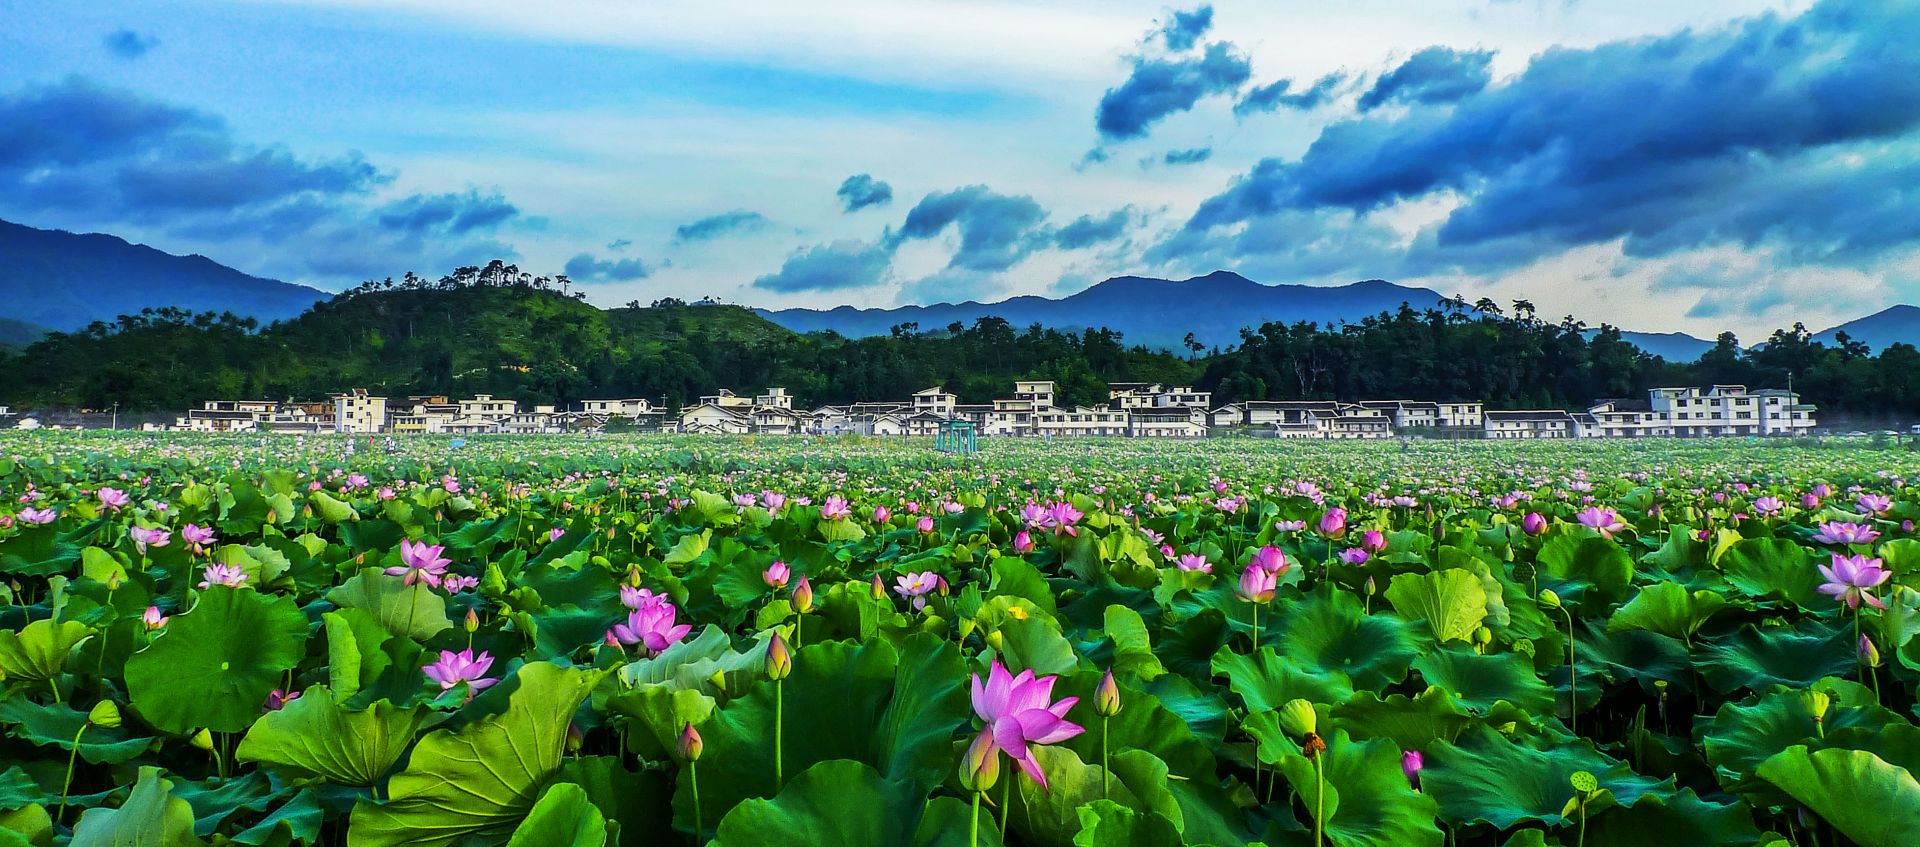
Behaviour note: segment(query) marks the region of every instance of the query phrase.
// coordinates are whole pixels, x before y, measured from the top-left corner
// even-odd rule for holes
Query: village
[[[1728,385],[1653,388],[1642,398],[1602,398],[1580,412],[1557,409],[1499,410],[1474,401],[1383,400],[1237,401],[1214,407],[1210,392],[1153,383],[1110,384],[1108,404],[1097,406],[1057,406],[1055,382],[1020,379],[1007,397],[985,404],[965,404],[937,385],[904,399],[797,408],[792,395],[777,386],[749,396],[722,389],[672,411],[659,401],[641,398],[584,400],[565,408],[543,404],[524,407],[516,400],[484,394],[457,400],[444,396],[383,397],[360,388],[317,401],[212,400],[177,417],[172,424],[143,423],[142,430],[221,433],[540,434],[624,432],[669,432],[723,435],[836,435],[931,437],[960,428],[982,437],[1107,437],[1195,439],[1223,435],[1336,440],[1423,437],[1462,439],[1531,439],[1810,435],[1816,425],[1816,410],[1792,391]],[[0,411],[0,419],[21,430],[42,427],[37,418]]]

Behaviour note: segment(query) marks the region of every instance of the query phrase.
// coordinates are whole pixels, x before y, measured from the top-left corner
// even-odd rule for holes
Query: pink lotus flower
[[[393,488],[383,486],[377,490],[376,495],[377,499],[381,501],[391,501],[395,499],[397,495]]]
[[[976,673],[971,678],[971,701],[974,712],[983,721],[996,749],[1005,752],[1044,790],[1047,786],[1045,774],[1032,756],[1031,744],[1056,744],[1084,733],[1083,727],[1064,719],[1079,699],[1071,696],[1056,702],[1051,702],[1051,692],[1057,677],[1052,675],[1036,679],[1030,669],[1014,676],[996,659],[991,666],[985,684]]]
[[[567,530],[563,527],[554,527],[549,530],[548,538],[550,543],[556,541],[565,536]]]
[[[1299,520],[1284,520],[1276,522],[1274,527],[1277,532],[1285,533],[1298,532],[1304,530],[1306,526],[1306,522]]]
[[[1774,515],[1784,510],[1785,502],[1776,497],[1770,496],[1764,496],[1754,500],[1751,505],[1755,513],[1765,516]]]
[[[784,505],[787,499],[785,495],[776,492],[770,491],[763,491],[760,498],[766,509],[770,512],[777,513]]]
[[[95,493],[101,505],[110,511],[116,511],[129,505],[131,499],[124,491],[109,487],[102,487]]]
[[[675,624],[677,611],[673,604],[662,601],[632,611],[626,622],[614,626],[610,633],[616,641],[626,645],[639,644],[647,656],[656,655],[681,641],[691,629],[691,624]]]
[[[297,691],[289,692],[276,688],[267,697],[263,711],[269,712],[280,710],[288,703],[299,698],[303,692]]]
[[[891,512],[885,505],[875,507],[872,514],[873,523],[880,525],[886,525],[890,520],[891,516]]]
[[[54,510],[48,509],[37,509],[29,507],[18,513],[17,518],[24,523],[32,525],[45,525],[50,524],[56,520],[58,516]]]
[[[1379,553],[1385,550],[1387,546],[1387,541],[1380,530],[1368,530],[1362,533],[1361,549],[1369,553]]]
[[[490,668],[494,658],[483,650],[476,657],[470,648],[457,653],[442,650],[436,663],[422,667],[424,674],[430,679],[439,683],[443,692],[449,690],[463,682],[468,684],[469,697],[499,681],[483,677]]]
[[[1821,502],[1819,497],[1811,493],[1801,495],[1800,502],[1802,508],[1811,510],[1819,507]]]
[[[1547,528],[1547,520],[1538,512],[1529,512],[1523,518],[1521,524],[1523,532],[1531,536],[1541,535]]]
[[[1264,605],[1271,602],[1277,589],[1278,571],[1269,571],[1261,567],[1250,565],[1243,571],[1235,590],[1242,598],[1254,603]]]
[[[206,589],[213,585],[219,585],[236,588],[245,586],[248,580],[248,576],[244,569],[239,566],[216,563],[208,563],[203,572],[203,579],[197,586],[202,589]]]
[[[170,618],[162,614],[160,609],[156,606],[150,605],[145,611],[142,618],[143,623],[148,630],[156,630],[164,626]]]
[[[828,496],[821,508],[821,517],[830,520],[845,519],[851,515],[851,510],[847,500],[838,496]]]
[[[1611,539],[1615,533],[1628,527],[1615,510],[1597,506],[1590,506],[1576,515],[1577,521],[1582,525],[1593,529],[1603,537]]]
[[[171,540],[171,533],[164,529],[148,529],[135,526],[128,529],[128,533],[136,548],[140,553],[145,554],[149,548],[158,548],[167,546]]]
[[[1858,555],[1845,556],[1834,553],[1831,566],[1818,566],[1819,571],[1828,581],[1818,587],[1819,591],[1834,597],[1852,609],[1858,609],[1862,601],[1875,608],[1885,610],[1885,603],[1867,591],[1886,582],[1892,574],[1882,567],[1882,560]]]
[[[1424,766],[1424,756],[1422,752],[1416,749],[1411,749],[1404,752],[1402,758],[1403,773],[1415,790],[1419,788],[1419,775]]]
[[[905,600],[910,601],[915,611],[923,610],[927,604],[926,595],[940,588],[942,581],[939,576],[930,571],[922,571],[897,577],[894,590]]]
[[[1813,540],[1821,543],[1838,545],[1855,544],[1870,544],[1879,538],[1880,533],[1869,525],[1846,522],[1828,522],[1820,525],[1818,531]]]
[[[1876,515],[1884,514],[1892,508],[1892,502],[1890,498],[1884,495],[1864,493],[1858,496],[1856,503],[1862,511]]]
[[[480,583],[479,577],[455,574],[451,574],[443,577],[440,588],[450,595],[455,595],[475,587]]]
[[[370,484],[369,478],[362,474],[355,473],[348,476],[344,485],[345,489],[351,491],[358,491],[367,488]]]
[[[445,546],[430,546],[422,542],[403,540],[401,544],[401,556],[403,564],[385,569],[387,575],[405,575],[404,584],[410,586],[422,581],[430,586],[439,587],[450,561],[441,556]]]
[[[1347,530],[1347,511],[1340,507],[1333,507],[1323,514],[1318,523],[1318,530],[1321,534],[1330,538],[1338,538],[1344,536]]]
[[[1290,565],[1284,553],[1278,546],[1266,545],[1257,550],[1250,559],[1249,566],[1258,568],[1276,576],[1284,572]]]
[[[770,587],[777,590],[785,587],[790,579],[791,573],[790,567],[784,561],[774,561],[763,573],[763,581]]]
[[[1056,535],[1062,534],[1077,536],[1077,529],[1075,525],[1084,515],[1071,504],[1063,501],[1054,504],[1049,511],[1048,525],[1052,528]]]
[[[1035,546],[1028,531],[1022,530],[1014,536],[1012,544],[1015,553],[1023,555],[1033,550]]]
[[[186,542],[191,549],[198,552],[215,543],[217,536],[213,529],[209,527],[204,527],[194,524],[187,524],[180,531],[181,538]]]
[[[1340,552],[1339,557],[1344,563],[1357,566],[1366,563],[1372,556],[1365,548],[1348,548]]]
[[[931,534],[935,528],[935,523],[932,517],[922,515],[916,523],[916,530],[923,534]]]
[[[1181,571],[1187,572],[1212,573],[1212,565],[1204,555],[1190,553],[1180,557],[1177,563],[1177,568]]]
[[[623,584],[620,588],[621,601],[623,605],[632,610],[637,610],[666,603],[668,599],[666,595],[656,593],[648,589]]]

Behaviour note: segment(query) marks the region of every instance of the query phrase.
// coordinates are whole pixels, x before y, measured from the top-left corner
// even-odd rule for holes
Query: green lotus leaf
[[[1785,538],[1754,538],[1742,540],[1732,545],[1718,562],[1728,582],[1743,593],[1756,598],[1780,600],[1808,608],[1832,603],[1816,590],[1821,581],[1812,552]]]
[[[49,680],[60,673],[69,655],[92,635],[92,629],[81,622],[44,619],[26,625],[18,631],[0,630],[0,672],[4,672],[6,678],[39,681]]]
[[[150,737],[131,737],[124,724],[120,727],[88,726],[88,713],[63,704],[37,704],[22,696],[0,700],[0,724],[10,725],[11,736],[36,745],[52,747],[60,751],[72,751],[78,735],[80,759],[97,764],[121,764],[139,756],[153,745]],[[79,732],[84,725],[88,727],[85,733]]]
[[[1438,741],[1455,739],[1468,726],[1476,722],[1476,716],[1472,715],[1445,688],[1431,687],[1414,697],[1396,693],[1382,696],[1370,691],[1362,691],[1330,710],[1334,725],[1347,731],[1357,739],[1385,738],[1403,749],[1426,749]],[[1518,710],[1508,709],[1509,714],[1519,714]]]
[[[361,609],[343,609],[323,614],[322,618],[328,646],[328,679],[331,688],[341,700],[350,699],[365,686],[372,685],[391,664],[391,656],[381,647],[396,636],[389,632],[369,613]]]
[[[126,845],[154,845],[158,847],[195,847],[204,843],[195,835],[193,811],[187,802],[171,795],[172,784],[162,776],[159,768],[141,767],[132,791],[123,805],[116,809],[97,807],[86,810],[75,824],[69,847],[122,847]]]
[[[1432,651],[1421,656],[1412,664],[1428,685],[1446,689],[1464,706],[1483,714],[1493,709],[1497,703],[1506,702],[1524,711],[1538,715],[1550,713],[1554,709],[1555,691],[1535,673],[1532,660],[1518,653],[1480,654],[1468,649],[1454,648]]]
[[[1114,644],[1113,668],[1116,672],[1131,674],[1143,680],[1152,680],[1165,673],[1166,669],[1154,654],[1148,629],[1140,614],[1132,609],[1122,605],[1108,605],[1104,615],[1104,633]]]
[[[214,586],[202,592],[190,612],[174,616],[162,634],[147,648],[127,659],[125,676],[132,705],[147,722],[166,732],[185,735],[201,727],[220,732],[239,732],[259,717],[268,694],[281,684],[284,672],[296,666],[305,655],[310,626],[292,597],[267,595],[253,590]]]
[[[1812,750],[1842,746],[1851,738],[1868,741],[1862,748],[1882,753],[1888,734],[1911,726],[1895,712],[1879,706],[1854,683],[1837,680],[1820,680],[1811,689],[1829,693],[1829,704],[1823,716],[1824,727],[1817,722],[1803,690],[1782,688],[1751,698],[1750,704],[1730,703],[1722,705],[1700,733],[1699,746],[1729,792],[1750,793],[1766,791],[1767,783],[1754,779],[1760,764],[1792,746],[1804,746]],[[1778,803],[1778,795],[1764,794],[1756,799]]]
[[[1075,847],[1102,847],[1122,844],[1143,847],[1180,847],[1185,843],[1173,823],[1160,814],[1149,812],[1139,812],[1105,799],[1099,799],[1077,809],[1081,829],[1072,842]]]
[[[1271,643],[1278,644],[1280,654],[1294,661],[1302,669],[1317,673],[1337,672],[1348,676],[1356,688],[1380,688],[1403,679],[1412,660],[1418,653],[1404,623],[1394,616],[1365,614],[1359,600],[1347,592],[1329,593],[1323,589],[1292,603],[1276,603]]]
[[[603,674],[539,662],[523,664],[508,684],[513,684],[505,711],[479,719],[457,730],[435,730],[422,737],[409,756],[407,768],[389,780],[387,802],[362,801],[354,808],[348,833],[348,847],[491,845],[504,843],[533,806],[545,785],[560,768],[572,715]]]
[[[338,499],[324,490],[310,492],[309,503],[320,518],[330,524],[336,524],[359,520],[359,514],[351,505]]]
[[[1082,826],[1078,809],[1105,797],[1130,808],[1145,809],[1146,805],[1126,782],[1094,763],[1087,763],[1071,749],[1057,746],[1036,746],[1031,748],[1033,758],[1048,778],[1044,789],[1010,761],[1003,759],[1000,779],[1014,779],[1008,809],[1009,833],[1019,835],[1017,842],[1052,847],[1071,847]],[[1173,802],[1169,793],[1165,801]]]
[[[507,843],[508,847],[602,847],[608,841],[608,826],[600,811],[591,803],[581,786],[564,782],[556,782],[548,786],[531,808],[523,822],[515,829]]]
[[[327,593],[327,600],[341,607],[359,609],[368,613],[391,634],[423,642],[452,627],[443,598],[431,587],[420,581],[407,587],[403,577],[388,575],[375,568],[366,568]]]
[[[1805,746],[1793,746],[1761,763],[1757,774],[1784,791],[1862,847],[1896,847],[1911,844],[1915,833],[1920,831],[1920,783],[1909,770],[1890,764],[1869,751],[1829,749],[1810,752]]]
[[[1056,614],[1056,601],[1052,590],[1039,570],[1023,558],[1012,556],[1002,556],[991,562],[992,579],[989,589],[992,595],[1016,597],[1028,600],[1049,618]]]
[[[1211,776],[1216,770],[1215,759],[1209,747],[1196,737],[1188,723],[1166,707],[1154,695],[1123,686],[1122,711],[1104,722],[1109,752],[1116,755],[1124,750],[1135,749],[1150,753],[1181,777],[1197,779]],[[1086,727],[1087,731],[1060,744],[1075,751],[1086,761],[1097,761],[1100,753],[1099,741],[1103,722],[1093,713],[1094,693],[1102,674],[1090,669],[1059,677],[1051,693],[1055,701],[1071,695],[1080,699],[1068,718]]]
[[[679,688],[666,684],[648,683],[605,699],[605,708],[610,712],[627,716],[631,721],[626,737],[628,749],[648,759],[663,760],[672,752],[684,727],[689,724],[701,725],[710,717],[715,707],[715,699],[697,688]]]
[[[1683,586],[1666,581],[1645,586],[1627,603],[1607,619],[1607,631],[1646,630],[1688,642],[1705,622],[1727,605],[1726,600],[1717,593],[1709,591],[1688,592]]]
[[[794,654],[792,674],[783,685],[784,748],[783,765],[788,778],[820,761],[850,759],[875,766],[886,779],[932,784],[943,780],[952,766],[952,741],[968,716],[967,677],[956,645],[926,633],[908,637],[897,651],[888,641],[808,643]],[[700,762],[702,803],[709,825],[744,798],[774,796],[773,773],[775,685],[763,680],[739,697],[724,702],[700,729],[706,749]],[[683,782],[674,793],[675,822],[690,831],[693,820],[692,798]]]
[[[369,786],[384,778],[409,744],[425,716],[418,706],[404,709],[382,700],[363,710],[350,710],[341,705],[326,685],[307,688],[300,697],[261,717],[250,729],[235,752],[237,759],[273,765],[296,776],[317,776],[342,785]]]
[[[1443,818],[1452,823],[1486,823],[1502,830],[1527,821],[1556,825],[1567,822],[1562,813],[1576,794],[1569,780],[1575,772],[1586,771],[1596,775],[1602,791],[1609,794],[1613,803],[1628,807],[1664,783],[1635,773],[1626,765],[1597,752],[1590,741],[1582,740],[1542,750],[1519,744],[1482,725],[1468,729],[1456,744],[1438,744],[1425,752],[1425,768],[1421,773],[1422,788],[1438,802]],[[1589,814],[1598,811],[1590,804]]]
[[[0,847],[44,847],[53,843],[55,834],[54,821],[43,805],[33,804],[16,809],[0,812]]]
[[[1757,691],[1780,685],[1805,688],[1821,678],[1849,675],[1856,667],[1856,646],[1850,628],[1807,618],[1795,626],[1744,627],[1736,633],[1705,644],[1698,665],[1707,683],[1721,692],[1733,692],[1744,688]]]
[[[1624,599],[1631,586],[1634,571],[1632,559],[1618,543],[1598,536],[1578,537],[1566,534],[1555,534],[1540,550],[1536,560],[1539,588],[1554,590],[1564,602],[1587,614],[1599,614]]]
[[[609,822],[618,826],[620,847],[648,847],[659,842],[661,835],[653,830],[671,816],[671,786],[669,773],[661,769],[628,770],[623,763],[624,756],[574,756],[568,758],[561,771],[559,779],[580,785],[594,805]]]
[[[1469,641],[1487,617],[1487,596],[1479,578],[1464,570],[1453,569],[1420,574],[1401,574],[1393,577],[1385,593],[1387,600],[1402,617],[1424,622],[1437,641]]]
[[[252,826],[231,837],[235,843],[261,847],[291,843],[312,844],[318,841],[321,827],[327,810],[322,806],[319,793],[312,789],[304,789],[263,817]]]
[[[761,847],[765,845],[820,845],[824,847],[927,847],[934,844],[965,844],[966,832],[952,825],[965,822],[971,810],[950,796],[928,803],[923,792],[910,780],[884,778],[868,764],[838,758],[820,762],[792,777],[787,785],[772,799],[754,798],[737,804],[720,819],[712,844],[716,847]],[[984,810],[981,814],[982,844],[998,844],[984,836],[997,833]],[[923,826],[922,815],[948,824],[944,826]],[[711,771],[702,766],[703,776]]]
[[[1437,812],[1434,799],[1413,790],[1401,767],[1402,751],[1387,739],[1354,740],[1343,730],[1336,730],[1326,738],[1327,749],[1320,754],[1319,773],[1314,762],[1295,750],[1281,750],[1276,763],[1304,807],[1303,821],[1310,825],[1317,813],[1323,821],[1326,842],[1334,847],[1401,847],[1405,845],[1441,845],[1446,835],[1434,824]],[[1274,748],[1262,745],[1263,759]]]
[[[1079,667],[1079,659],[1071,644],[1061,633],[1057,624],[1050,618],[1016,618],[1001,622],[997,630],[1002,641],[997,656],[1014,673],[1030,669],[1037,675],[1069,673]]]
[[[1701,799],[1689,787],[1671,795],[1651,793],[1631,807],[1610,809],[1589,821],[1586,843],[1595,847],[1640,847],[1651,844],[1681,844],[1690,847],[1746,847],[1760,843],[1761,834],[1753,822],[1753,811],[1743,803],[1717,803]]]
[[[1309,672],[1290,659],[1279,655],[1271,648],[1264,647],[1250,656],[1223,649],[1214,656],[1212,667],[1213,673],[1228,677],[1230,689],[1241,698],[1249,712],[1272,710],[1296,698],[1327,704],[1342,702],[1353,695],[1353,684],[1340,672]]]
[[[82,556],[82,547],[61,537],[56,527],[50,526],[20,528],[12,537],[0,541],[0,573],[22,576],[44,576],[68,571]]]

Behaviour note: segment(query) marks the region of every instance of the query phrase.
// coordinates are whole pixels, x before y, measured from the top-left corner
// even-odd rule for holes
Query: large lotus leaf
[[[671,786],[668,772],[660,769],[628,770],[623,763],[624,756],[573,756],[563,765],[559,779],[582,786],[590,800],[609,822],[618,826],[620,847],[646,847],[658,843],[661,835],[653,830],[671,816]]]
[[[1000,641],[999,658],[1014,673],[1029,669],[1039,676],[1051,674],[1070,673],[1078,667],[1079,659],[1072,646],[1061,633],[1055,621],[1050,618],[1016,618],[1003,621],[996,630]]]
[[[1413,665],[1428,685],[1446,689],[1463,705],[1484,714],[1503,701],[1532,714],[1545,714],[1554,710],[1555,691],[1535,673],[1532,660],[1519,653],[1481,654],[1458,648],[1430,652],[1416,659]]]
[[[1476,719],[1446,690],[1434,687],[1412,697],[1396,693],[1382,696],[1370,691],[1362,691],[1332,709],[1333,724],[1360,739],[1385,738],[1404,749],[1425,749],[1437,741],[1454,739]],[[1522,713],[1510,707],[1504,710],[1507,719],[1527,717]]]
[[[1635,773],[1626,765],[1597,752],[1590,741],[1582,740],[1543,750],[1520,745],[1481,725],[1467,730],[1456,744],[1439,744],[1425,751],[1425,768],[1421,773],[1422,788],[1436,800],[1445,819],[1453,823],[1486,823],[1503,830],[1525,821],[1558,825],[1566,822],[1561,813],[1576,793],[1569,780],[1575,772],[1586,771],[1596,776],[1601,790],[1621,806],[1630,806],[1663,783]]]
[[[410,743],[425,714],[417,707],[403,709],[383,700],[364,710],[350,710],[339,704],[327,686],[313,686],[279,710],[268,713],[252,726],[236,751],[237,759],[274,765],[297,776],[317,776],[343,785],[366,786],[375,784],[386,775]]]
[[[1436,640],[1468,642],[1487,617],[1487,595],[1478,577],[1464,570],[1454,569],[1421,574],[1401,574],[1393,577],[1385,593],[1386,598],[1400,615],[1408,619],[1424,621]]]
[[[0,672],[4,672],[5,678],[39,681],[49,680],[59,673],[72,651],[92,635],[91,628],[77,621],[38,620],[26,625],[18,632],[0,629]]]
[[[1403,622],[1390,615],[1366,615],[1359,600],[1349,593],[1319,591],[1292,603],[1276,603],[1272,643],[1278,644],[1280,653],[1308,671],[1345,673],[1357,688],[1379,688],[1401,681],[1417,652]]]
[[[342,609],[322,614],[322,618],[328,646],[328,677],[331,688],[343,700],[353,697],[362,687],[373,684],[392,662],[390,656],[381,646],[394,637],[372,615],[361,609]]]
[[[992,595],[1018,597],[1028,600],[1049,617],[1057,613],[1055,596],[1039,569],[1021,557],[1003,556],[992,561],[992,581],[989,589]]]
[[[429,732],[414,747],[405,770],[390,779],[386,803],[360,802],[353,811],[348,837],[348,847],[495,845],[505,842],[560,766],[573,713],[603,674],[533,661],[517,671],[506,709],[458,729]]]
[[[1761,764],[1757,774],[1780,788],[1862,847],[1899,847],[1912,844],[1915,832],[1920,832],[1920,784],[1909,770],[1890,764],[1868,751],[1828,749],[1811,752],[1798,745],[1781,752]]]
[[[627,664],[620,671],[624,684],[634,688],[650,684],[665,684],[677,689],[699,690],[711,695],[743,692],[748,684],[765,678],[766,641],[772,633],[763,633],[759,639],[739,650],[734,650],[731,638],[719,627],[710,624],[696,637],[672,646],[657,656]]]
[[[1597,847],[1642,847],[1654,844],[1671,844],[1689,847],[1750,847],[1760,842],[1760,831],[1754,826],[1752,810],[1743,803],[1718,803],[1702,800],[1688,787],[1674,794],[1651,793],[1629,808],[1613,808],[1589,820],[1585,843]]]
[[[360,609],[370,614],[391,634],[419,641],[425,641],[452,627],[443,598],[431,587],[420,581],[408,587],[401,576],[390,576],[373,567],[361,571],[327,593],[327,599],[340,607]]]
[[[1144,686],[1144,690],[1152,695],[1169,711],[1175,714],[1190,730],[1195,737],[1212,747],[1218,747],[1223,741],[1229,716],[1228,707],[1220,691],[1212,686],[1203,690],[1186,677],[1170,673],[1161,676]]]
[[[1689,591],[1677,583],[1659,582],[1645,586],[1626,604],[1614,612],[1607,622],[1608,631],[1645,630],[1688,642],[1709,618],[1727,605],[1725,598],[1712,591]]]
[[[53,843],[55,834],[54,822],[44,806],[33,804],[13,810],[0,811],[0,847],[44,847]]]
[[[1817,586],[1822,582],[1810,550],[1786,538],[1753,538],[1736,542],[1721,559],[1719,564],[1730,584],[1751,597],[1786,601],[1807,608],[1832,602],[1818,593]]]
[[[1344,674],[1337,672],[1313,672],[1303,669],[1292,660],[1278,655],[1272,648],[1264,647],[1249,656],[1223,649],[1213,657],[1212,672],[1227,677],[1232,691],[1240,696],[1249,712],[1277,709],[1290,700],[1300,698],[1317,703],[1340,703],[1353,695],[1353,687]]]
[[[1295,750],[1285,750],[1276,763],[1306,810],[1304,820],[1310,823],[1317,813],[1324,822],[1325,842],[1336,847],[1400,847],[1404,845],[1441,845],[1446,835],[1434,824],[1437,813],[1434,799],[1413,790],[1401,767],[1402,750],[1386,739],[1355,740],[1339,729],[1326,738],[1327,749],[1320,755],[1319,773],[1314,762]],[[1272,747],[1262,746],[1263,757]]]
[[[309,788],[302,790],[247,829],[233,836],[233,842],[258,847],[293,843],[310,844],[318,842],[320,828],[326,815],[317,791]]]
[[[1008,811],[1010,832],[1019,835],[1018,842],[1049,847],[1071,847],[1082,825],[1077,809],[1089,803],[1106,798],[1132,808],[1144,809],[1148,805],[1141,801],[1128,784],[1095,763],[1087,763],[1072,750],[1055,746],[1031,747],[1033,758],[1048,779],[1044,789],[1012,763],[1003,759],[1002,779],[1014,779]]]
[[[23,697],[11,697],[0,701],[0,724],[11,725],[11,736],[36,745],[52,747],[60,751],[72,751],[78,735],[80,758],[98,764],[119,764],[137,757],[152,745],[153,738],[130,736],[126,726],[116,727],[88,726],[88,713],[63,704],[37,704]],[[79,732],[84,725],[88,727],[85,733]]]
[[[1217,767],[1210,747],[1196,737],[1188,723],[1179,715],[1166,708],[1156,696],[1122,685],[1122,711],[1105,722],[1109,751],[1114,755],[1131,748],[1146,751],[1164,762],[1177,775],[1187,778],[1211,777]],[[1098,761],[1102,723],[1091,710],[1100,675],[1090,670],[1060,677],[1052,691],[1055,701],[1068,696],[1080,697],[1080,702],[1068,715],[1068,719],[1087,727],[1087,732],[1061,743],[1077,752],[1085,761]]]
[[[60,536],[53,526],[20,528],[12,537],[0,541],[0,573],[22,576],[44,576],[68,571],[81,557],[83,548]]]
[[[1698,665],[1708,684],[1722,692],[1732,692],[1744,688],[1759,691],[1775,685],[1805,687],[1824,677],[1846,675],[1857,669],[1856,646],[1850,629],[1807,618],[1794,626],[1744,627],[1738,632],[1705,645]]]
[[[1596,678],[1601,674],[1613,681],[1637,681],[1644,691],[1653,692],[1658,682],[1664,681],[1678,690],[1692,689],[1692,664],[1685,644],[1680,640],[1646,630],[1626,630],[1610,634],[1599,619],[1580,621],[1577,658],[1581,668],[1582,701],[1598,697]],[[1562,673],[1556,679],[1565,680]]]
[[[1225,615],[1217,609],[1205,609],[1192,617],[1176,622],[1165,622],[1157,632],[1156,654],[1171,671],[1197,680],[1207,678],[1211,672],[1213,659],[1227,644],[1232,631]]]
[[[1118,604],[1107,606],[1104,615],[1104,633],[1114,644],[1112,669],[1117,672],[1131,674],[1143,680],[1151,680],[1165,673],[1166,669],[1154,654],[1147,626],[1138,611]]]
[[[309,624],[292,597],[267,595],[252,590],[214,586],[204,591],[191,611],[173,617],[163,633],[152,644],[127,660],[125,675],[132,706],[154,727],[180,735],[202,727],[221,732],[239,732],[259,717],[267,696],[281,683],[282,673],[296,666],[305,655]]]
[[[965,833],[941,827],[922,827],[922,811],[945,822],[962,823],[966,817],[954,818],[953,798],[945,798],[937,812],[930,808],[923,792],[910,780],[885,778],[865,763],[841,759],[819,762],[796,776],[772,799],[754,798],[737,804],[720,819],[712,845],[719,847],[761,847],[765,845],[808,845],[812,847],[920,847],[932,844],[964,844]],[[982,844],[998,843],[984,838],[994,825],[982,811]],[[701,767],[703,782],[709,769]]]
[[[907,638],[898,651],[883,639],[856,645],[848,642],[810,643],[794,654],[792,675],[784,681],[784,768],[788,778],[816,763],[833,759],[850,759],[876,766],[884,777],[930,784],[942,780],[952,765],[951,741],[968,716],[967,677],[956,645],[925,633]],[[740,697],[725,702],[701,728],[705,751],[700,763],[702,808],[712,821],[745,798],[773,796],[775,685],[765,680]],[[683,782],[674,794],[675,822],[690,829],[694,817],[691,796]]]
[[[1595,536],[1581,538],[1557,533],[1539,551],[1536,561],[1539,588],[1554,590],[1563,601],[1590,615],[1598,615],[1625,598],[1633,577],[1633,560],[1621,546],[1612,540]]]
[[[680,688],[667,684],[650,683],[606,698],[605,709],[609,712],[626,716],[630,721],[626,737],[628,749],[648,759],[664,760],[675,748],[678,737],[687,724],[701,725],[710,717],[715,707],[715,699],[698,689]]]
[[[193,811],[187,802],[171,795],[171,785],[158,768],[142,767],[127,801],[119,809],[91,808],[84,812],[76,823],[69,847],[126,847],[133,845],[160,847],[195,847],[204,843],[195,835]]]
[[[195,821],[195,831],[202,836],[213,835],[229,817],[242,813],[250,815],[262,812],[278,798],[271,781],[264,772],[250,771],[242,775],[230,778],[213,777],[197,782],[182,781],[175,784],[173,796],[187,802],[193,810]]]
[[[1823,726],[1815,721],[1808,697],[1799,689],[1780,689],[1757,696],[1751,704],[1729,703],[1722,706],[1700,733],[1699,745],[1730,791],[1748,793],[1764,789],[1765,784],[1752,779],[1762,762],[1797,744],[1814,750],[1845,745],[1849,739],[1867,740],[1866,749],[1882,752],[1883,734],[1909,725],[1899,715],[1859,696],[1857,684],[1824,679],[1813,686],[1816,691],[1831,692]]]
[[[1073,847],[1106,847],[1110,845],[1136,845],[1140,847],[1180,847],[1185,843],[1173,823],[1157,813],[1136,811],[1102,798],[1077,809],[1081,830],[1073,839]]]
[[[508,847],[603,847],[608,839],[607,823],[601,813],[590,801],[580,785],[557,781],[547,788],[529,811],[523,822],[515,829],[507,843]]]

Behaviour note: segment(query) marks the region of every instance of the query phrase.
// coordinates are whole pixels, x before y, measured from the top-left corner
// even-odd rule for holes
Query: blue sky
[[[109,232],[175,252],[199,252],[246,271],[330,288],[504,256],[535,272],[569,272],[602,304],[709,295],[749,305],[873,305],[1070,292],[1118,273],[1182,277],[1230,267],[1260,281],[1333,284],[1378,277],[1641,329],[1756,334],[1798,319],[1818,328],[1920,295],[1920,55],[1920,3],[1857,0],[1676,2],[1571,0],[1154,3],[859,0],[808,3],[431,0],[144,1],[20,4],[0,41],[0,218],[43,227]]]

